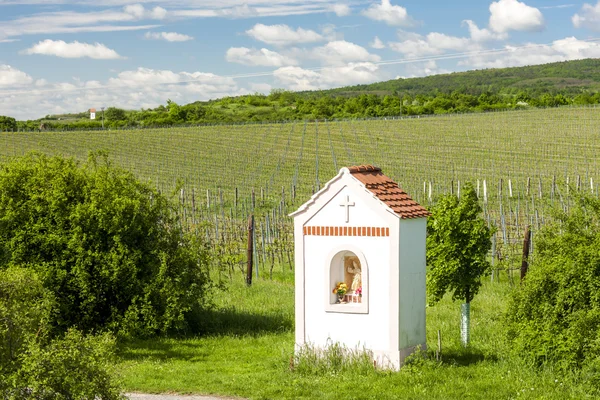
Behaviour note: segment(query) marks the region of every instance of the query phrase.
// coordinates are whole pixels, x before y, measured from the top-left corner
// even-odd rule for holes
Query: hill
[[[405,79],[397,79],[365,85],[360,85],[329,90],[321,93],[353,95],[360,93],[390,94],[431,95],[438,93],[444,93],[449,94],[453,92],[464,93],[478,96],[485,92],[489,92],[497,94],[514,94],[523,91],[532,96],[539,96],[546,93],[555,94],[561,93],[566,96],[573,97],[585,92],[598,92],[600,88],[600,59],[586,59],[531,66],[478,70]]]
[[[241,123],[255,121],[270,121],[356,118],[458,113],[534,107],[552,107],[570,105],[600,104],[600,59],[587,59],[524,67],[478,70],[417,78],[397,79],[365,85],[360,85],[327,90],[306,92],[291,92],[283,90],[273,90],[269,95],[257,94],[195,102],[185,105],[179,105],[169,100],[166,104],[153,109],[132,110],[126,111],[110,106],[105,113],[104,127],[113,128],[128,126],[166,126],[186,124],[225,123]],[[35,130],[39,129],[62,130],[101,128],[101,120],[90,121],[88,112],[47,117],[33,121],[23,121],[13,124],[17,130]],[[15,130],[4,127],[0,123],[0,130]]]

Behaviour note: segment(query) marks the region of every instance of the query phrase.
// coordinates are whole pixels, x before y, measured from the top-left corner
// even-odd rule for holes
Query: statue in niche
[[[349,274],[353,274],[353,278],[351,284],[351,289],[355,294],[358,289],[362,287],[362,272],[360,266],[355,260],[352,261],[352,267],[351,265],[348,269]]]
[[[345,271],[345,278],[344,280],[350,290],[349,291],[350,295],[362,295],[362,271],[359,259],[355,256],[345,257],[344,263]]]

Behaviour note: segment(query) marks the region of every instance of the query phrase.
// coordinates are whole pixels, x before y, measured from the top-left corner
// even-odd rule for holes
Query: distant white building
[[[96,116],[96,109],[93,108],[89,110],[90,112],[90,120],[95,120]]]
[[[426,299],[425,284],[426,263],[425,259],[426,221],[429,212],[413,200],[377,167],[367,165],[344,168],[306,203],[293,213],[295,242],[295,296],[296,346],[308,343],[324,348],[329,342],[337,342],[352,348],[372,350],[379,365],[398,369],[406,358],[417,346],[426,347],[425,314]],[[341,282],[347,289],[338,290]]]

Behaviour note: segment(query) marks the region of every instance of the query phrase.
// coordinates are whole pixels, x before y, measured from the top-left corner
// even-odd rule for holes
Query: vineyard
[[[304,122],[273,124],[229,125],[140,130],[46,133],[7,133],[0,135],[0,161],[22,155],[33,150],[85,159],[90,151],[106,150],[114,163],[132,171],[140,178],[150,181],[163,192],[178,197],[182,222],[192,232],[206,239],[214,249],[221,273],[230,274],[243,267],[249,215],[254,214],[256,219],[254,233],[256,274],[263,277],[291,273],[293,259],[292,220],[287,216],[337,173],[341,167],[360,164],[373,164],[379,166],[415,199],[425,206],[433,205],[439,195],[451,192],[458,194],[467,181],[477,188],[489,224],[497,228],[492,254],[496,272],[517,267],[525,228],[529,224],[534,234],[550,218],[549,207],[569,208],[574,190],[586,190],[598,196],[598,168],[596,157],[600,149],[600,107],[578,107],[429,117],[425,118]]]

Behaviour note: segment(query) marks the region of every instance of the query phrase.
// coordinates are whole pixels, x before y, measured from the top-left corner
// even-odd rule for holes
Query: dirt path
[[[126,393],[125,395],[128,399],[133,400],[242,400],[241,398],[225,397],[221,397],[198,395],[187,395],[165,394],[156,394],[134,393]]]

